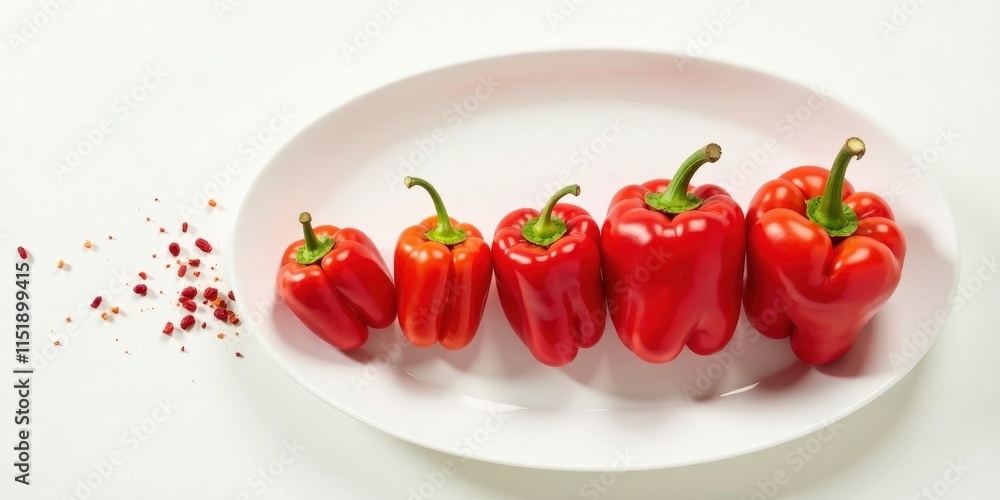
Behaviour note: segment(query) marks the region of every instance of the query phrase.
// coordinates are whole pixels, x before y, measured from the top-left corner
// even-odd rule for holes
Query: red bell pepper
[[[438,341],[447,349],[461,349],[472,341],[481,322],[492,278],[492,260],[490,246],[483,239],[478,229],[470,224],[461,224],[450,218],[437,191],[423,179],[408,176],[403,181],[408,188],[415,185],[425,188],[432,198],[437,214],[403,231],[398,240],[394,258],[399,324],[407,339],[416,346],[427,347]]]
[[[703,163],[718,161],[722,149],[714,143],[693,153],[682,165],[672,180],[660,179],[621,188],[613,198],[602,230],[601,247],[605,289],[612,321],[622,342],[640,358],[648,362],[661,363],[674,359],[686,345],[696,354],[707,355],[720,351],[732,338],[739,320],[742,296],[745,243],[744,216],[740,207],[726,191],[715,185],[689,186],[692,176]]]
[[[852,158],[861,158],[865,152],[865,144],[859,138],[849,138],[829,170],[813,166],[798,167],[763,185],[755,195],[748,211],[748,276],[744,298],[745,312],[752,326],[765,336],[776,339],[789,337],[793,353],[803,361],[818,365],[835,361],[847,353],[866,324],[887,301],[899,283],[906,247],[904,235],[893,219],[892,211],[882,198],[872,193],[856,193],[845,179],[846,168]]]
[[[316,335],[337,348],[349,350],[361,347],[369,337],[369,328],[387,328],[395,319],[395,290],[384,261],[371,240],[359,230],[348,228],[340,229],[333,226],[320,226],[313,231],[310,214],[302,213],[299,220],[303,227],[304,239],[290,245],[283,256],[277,278],[276,287],[279,295],[292,312]]]
[[[502,219],[495,234],[492,248],[498,293],[505,316],[517,335],[539,361],[550,366],[562,366],[574,360],[579,349],[594,346],[602,335],[607,319],[600,271],[599,228],[590,214],[580,207],[568,204],[556,204],[559,199],[568,194],[579,195],[579,186],[571,185],[555,193],[540,212],[529,208],[514,211]]]

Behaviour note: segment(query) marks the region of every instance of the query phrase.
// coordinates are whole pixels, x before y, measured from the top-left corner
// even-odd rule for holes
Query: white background
[[[442,65],[490,55],[547,48],[603,46],[667,49],[747,64],[831,93],[878,118],[916,153],[931,151],[930,173],[941,183],[953,207],[961,242],[961,283],[979,289],[962,300],[925,359],[895,388],[838,424],[835,435],[801,467],[787,456],[815,435],[747,456],[679,469],[604,476],[612,484],[599,498],[929,498],[921,490],[935,486],[949,498],[990,498],[1000,492],[1000,366],[995,332],[1000,284],[973,278],[999,250],[996,193],[1000,178],[992,150],[998,136],[1000,69],[999,3],[964,1],[643,1],[565,1],[545,0],[403,2],[373,40],[348,57],[343,49],[387,2],[254,1],[210,2],[65,2],[4,1],[0,11],[0,255],[11,264],[18,244],[31,250],[34,356],[48,361],[32,379],[32,486],[13,483],[13,389],[0,389],[1,498],[128,498],[408,498],[451,457],[390,438],[331,409],[295,384],[251,341],[217,340],[212,329],[167,339],[159,333],[164,320],[178,315],[167,297],[136,298],[130,291],[103,294],[124,313],[108,322],[86,316],[91,299],[124,272],[131,287],[140,268],[155,275],[149,286],[173,294],[173,269],[163,269],[167,242],[205,236],[218,247],[206,264],[218,263],[219,288],[226,289],[225,248],[235,208],[254,174],[283,142],[339,103],[398,78]],[[581,488],[600,475],[540,471],[466,462],[435,491],[434,498],[584,498]],[[75,168],[58,176],[52,165],[102,122],[108,131]],[[293,118],[254,156],[241,146],[248,136],[267,127],[274,111],[285,109]],[[146,82],[145,98],[126,113],[119,98]],[[3,366],[14,367],[12,340],[3,341]],[[220,207],[206,211],[201,192],[208,188]],[[235,161],[238,171],[226,181],[217,174]],[[179,235],[180,221],[191,221],[192,235]],[[789,478],[776,488],[769,483],[781,472]],[[78,329],[68,332],[64,317],[73,316]],[[79,488],[89,475],[97,489]],[[281,454],[287,443],[305,450]],[[254,475],[270,466],[276,477]],[[134,426],[143,439],[128,437]]]

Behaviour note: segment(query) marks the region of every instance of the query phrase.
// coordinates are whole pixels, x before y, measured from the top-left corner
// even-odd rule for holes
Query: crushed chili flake
[[[197,297],[197,290],[194,286],[191,286],[184,288],[181,293],[182,296],[190,299],[195,297],[196,295]]]
[[[92,309],[97,309],[100,305],[103,299],[102,296],[99,296],[95,297],[90,305]]]
[[[144,284],[137,284],[133,289],[134,293],[140,295],[145,296],[147,293],[148,289],[146,285]]]
[[[206,329],[207,327],[207,322],[202,322],[201,327],[202,329]]]
[[[92,244],[90,240],[88,238],[84,243],[84,247],[88,249],[92,247]]]
[[[109,235],[108,238],[108,240],[112,240],[114,239],[113,236],[114,235]]]
[[[179,255],[180,251],[180,247],[178,246],[180,245],[175,242],[173,242],[168,245],[168,249],[171,255],[175,257]]]
[[[109,316],[107,312],[102,312],[101,315],[102,320],[106,320],[105,321],[109,318]]]
[[[185,233],[187,232],[189,226],[187,222],[183,222],[181,228],[182,232]]]
[[[193,274],[195,277],[199,277],[201,276],[201,272],[199,271],[194,271]]]
[[[193,315],[186,315],[181,319],[180,327],[184,330],[188,330],[194,325],[195,321]]]
[[[220,332],[220,333],[217,334],[217,338],[222,339],[225,337],[225,334]]]
[[[182,352],[186,352],[185,346],[182,346],[180,350]]]
[[[238,351],[234,354],[239,358],[243,358],[245,356],[240,352]]]
[[[187,265],[181,265],[178,270],[177,273],[179,277],[184,277],[186,274],[188,268]]]
[[[150,217],[146,217],[145,219],[147,222],[151,221],[151,218]]]
[[[220,320],[225,321],[228,319],[228,315],[226,309],[220,309],[222,308],[214,310],[213,314],[216,318]]]
[[[53,345],[58,346],[62,345],[60,344],[62,343],[58,340],[54,340]]]
[[[174,327],[173,323],[168,321],[165,326],[162,332],[166,335],[171,335],[174,329]]]
[[[188,264],[192,266],[193,267],[199,267],[202,260],[194,258],[190,258],[192,259],[188,259]]]
[[[227,295],[230,300],[234,301],[236,300],[233,291],[229,291]]]
[[[146,280],[148,277],[148,275],[144,272],[139,272],[138,274],[141,279]]]
[[[110,308],[110,309],[113,314],[119,314],[120,309],[119,306],[114,306]]]
[[[229,318],[230,323],[234,325],[235,325],[239,324],[240,320],[239,317],[234,314]]]
[[[205,299],[213,301],[218,298],[218,290],[213,287],[208,287],[204,290],[203,295]]]
[[[22,260],[26,260],[28,256],[27,252],[25,248],[21,246],[20,246],[16,248],[19,255]]]
[[[63,268],[65,264],[63,260],[59,260],[57,263],[57,268],[61,269]]]
[[[66,323],[70,323],[72,322],[72,318],[70,317],[66,317],[65,320]]]
[[[218,276],[214,276],[216,277],[213,277],[213,282],[218,282],[220,278]]]
[[[212,207],[216,207],[217,206],[217,202],[213,199],[209,199],[208,201],[208,205]]]
[[[182,303],[182,307],[190,312],[194,312],[197,308],[197,304],[193,301],[189,300]]]
[[[212,245],[206,240],[202,238],[198,238],[195,242],[195,246],[200,250],[206,253],[211,253],[213,249]]]

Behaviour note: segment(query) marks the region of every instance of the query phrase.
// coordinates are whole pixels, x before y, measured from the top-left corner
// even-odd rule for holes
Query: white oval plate
[[[433,449],[475,459],[519,466],[568,470],[650,469],[706,462],[751,452],[802,436],[855,411],[900,380],[929,349],[928,322],[941,322],[948,309],[947,294],[956,277],[957,243],[948,205],[929,177],[907,166],[911,155],[889,132],[866,116],[818,92],[766,74],[717,62],[693,61],[669,54],[610,50],[585,50],[523,54],[465,63],[414,76],[359,97],[316,121],[284,147],[258,174],[239,208],[232,243],[232,267],[240,302],[255,310],[250,327],[278,362],[311,392],[343,412],[397,437]],[[900,288],[845,359],[817,369],[795,361],[786,342],[763,339],[743,321],[732,344],[717,356],[699,357],[688,352],[666,365],[645,364],[623,347],[610,325],[601,342],[563,369],[547,368],[534,360],[507,325],[494,290],[476,341],[460,352],[415,348],[399,341],[398,326],[374,332],[365,349],[342,353],[310,334],[274,296],[274,278],[284,246],[301,236],[297,215],[307,209],[319,223],[366,230],[389,261],[399,232],[434,212],[426,192],[404,189],[401,177],[412,173],[435,183],[453,217],[476,224],[489,238],[502,215],[525,205],[540,206],[554,189],[579,182],[583,193],[574,200],[602,222],[611,195],[622,185],[671,176],[684,157],[710,141],[723,145],[722,161],[702,168],[693,182],[723,184],[745,208],[758,185],[802,163],[829,166],[844,140],[854,134],[867,141],[868,154],[849,169],[848,176],[857,189],[887,193],[910,244]]]

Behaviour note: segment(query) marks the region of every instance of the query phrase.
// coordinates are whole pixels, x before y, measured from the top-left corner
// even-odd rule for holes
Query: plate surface
[[[326,402],[356,418],[404,440],[463,457],[519,466],[567,470],[649,469],[693,464],[744,454],[803,436],[855,411],[900,380],[926,352],[949,306],[948,293],[957,276],[957,242],[950,211],[937,186],[909,163],[911,155],[890,133],[865,115],[817,91],[749,69],[659,53],[607,50],[585,50],[523,54],[461,64],[411,77],[361,96],[316,121],[287,144],[258,174],[240,206],[234,230],[231,267],[250,331],[297,381]],[[274,278],[284,246],[301,236],[296,216],[307,209],[319,223],[361,228],[373,238],[388,261],[399,232],[434,212],[426,192],[404,189],[401,177],[418,174],[436,185],[454,218],[473,223],[490,236],[502,215],[521,206],[541,206],[551,192],[569,183],[580,183],[583,193],[573,201],[591,211],[600,224],[612,194],[622,185],[671,176],[683,158],[710,141],[723,145],[723,159],[701,169],[693,182],[722,184],[745,207],[758,186],[795,165],[830,164],[844,140],[853,134],[865,139],[869,152],[847,172],[856,189],[883,193],[890,201],[908,238],[908,254],[900,287],[849,354],[834,365],[815,369],[795,361],[786,342],[764,339],[742,319],[734,341],[716,356],[700,357],[687,352],[664,366],[642,363],[621,344],[609,323],[602,341],[563,369],[548,368],[535,361],[508,327],[493,289],[477,339],[465,350],[417,349],[400,340],[398,326],[374,332],[366,347],[350,354],[338,351],[311,335],[274,296]]]

